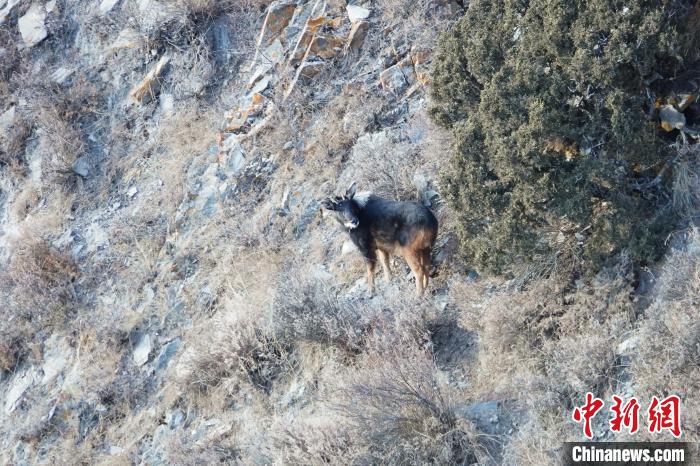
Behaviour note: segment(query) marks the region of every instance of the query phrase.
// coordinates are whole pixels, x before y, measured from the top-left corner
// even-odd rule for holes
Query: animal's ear
[[[336,206],[336,203],[331,198],[327,198],[323,200],[321,204],[324,209],[331,211],[335,210]]]
[[[354,196],[356,192],[356,184],[358,184],[354,181],[347,189],[345,195],[346,198],[351,200]]]

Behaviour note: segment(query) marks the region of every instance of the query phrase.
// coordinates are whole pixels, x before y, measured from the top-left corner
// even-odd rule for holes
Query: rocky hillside
[[[642,398],[673,391],[684,399],[684,436],[695,440],[700,432],[697,359],[700,239],[688,228],[674,236],[669,263],[640,274],[625,260],[569,287],[541,277],[529,281],[483,278],[457,256],[452,212],[442,199],[438,174],[450,157],[451,135],[433,124],[427,114],[436,40],[470,6],[454,0],[384,1],[306,0],[104,0],[100,2],[0,0],[0,463],[5,464],[379,464],[556,464],[564,440],[582,439],[581,427],[571,420],[571,410],[589,390],[602,397],[622,393]],[[434,210],[441,223],[427,297],[416,298],[407,265],[395,257],[393,282],[378,278],[377,294],[367,296],[362,258],[319,204],[325,197],[342,192],[352,182],[389,198],[419,200]],[[612,439],[602,415],[595,435]]]

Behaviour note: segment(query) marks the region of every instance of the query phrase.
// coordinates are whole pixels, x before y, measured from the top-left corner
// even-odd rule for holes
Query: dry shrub
[[[295,416],[293,424],[281,417],[271,426],[271,439],[265,452],[269,458],[282,464],[474,464],[484,451],[476,442],[476,433],[471,425],[456,415],[452,408],[450,389],[434,362],[429,340],[416,340],[416,321],[406,317],[380,324],[364,350],[345,368],[321,378],[317,383],[321,387],[317,398],[323,409],[304,410]]]
[[[219,115],[217,110],[209,107],[192,104],[181,109],[169,118],[160,126],[156,144],[166,148],[176,154],[189,155],[191,156],[205,151],[214,141],[216,135],[214,129]]]
[[[268,457],[274,460],[274,464],[339,465],[348,464],[348,460],[358,456],[353,444],[351,433],[345,428],[339,425],[336,418],[325,414],[322,419],[303,419],[290,425],[273,425],[272,441],[266,452]]]
[[[241,464],[241,447],[237,442],[236,436],[220,435],[212,436],[215,438],[206,438],[193,444],[189,432],[177,432],[167,438],[161,448],[167,459],[166,463],[178,466],[205,466],[215,464]]]
[[[72,177],[72,168],[74,161],[88,150],[88,133],[92,133],[99,125],[99,117],[103,109],[104,97],[100,92],[99,84],[84,73],[76,73],[67,86],[61,86],[51,81],[49,76],[32,74],[28,69],[21,73],[16,73],[13,77],[13,82],[18,88],[17,94],[29,102],[27,119],[33,122],[35,135],[38,136],[38,146],[34,148],[42,158],[41,162],[42,180],[47,184],[61,183]]]
[[[350,462],[391,464],[462,463],[474,460],[475,447],[468,426],[456,418],[450,407],[447,386],[440,376],[431,354],[436,345],[432,338],[451,319],[447,312],[439,310],[429,301],[419,300],[393,286],[386,289],[381,300],[365,300],[341,294],[321,278],[306,273],[297,263],[291,270],[279,274],[271,319],[276,334],[294,350],[297,369],[295,380],[307,380],[308,388],[302,399],[315,401],[319,395],[325,408],[321,417],[306,411],[296,416],[294,424],[281,416],[274,422],[264,452],[270,460],[286,464],[346,464]],[[305,401],[299,405],[304,411]]]
[[[195,36],[184,50],[174,58],[171,69],[170,79],[171,83],[169,88],[175,99],[179,101],[187,98],[203,96],[207,87],[213,84],[216,71],[214,58],[212,49],[204,36]]]
[[[542,419],[535,417],[531,417],[510,437],[504,448],[501,464],[508,465],[531,465],[554,466],[560,464],[561,460],[560,447],[564,439],[571,437],[572,433],[571,425],[565,425],[558,419]]]
[[[245,222],[236,218],[227,218],[216,223],[221,227],[214,228],[210,226],[190,235],[177,243],[178,253],[170,260],[165,259],[159,263],[165,266],[159,269],[159,282],[169,283],[173,278],[180,280],[187,278],[197,284],[183,290],[180,297],[195,316],[211,316],[219,312],[250,313],[260,319],[265,319],[269,317],[270,304],[274,296],[273,289],[278,268],[283,254],[269,247],[264,238],[254,237],[263,241],[262,245],[249,245],[250,237]]]
[[[652,396],[663,397],[672,394],[680,395],[682,402],[682,424],[685,441],[696,442],[700,437],[700,403],[695,395],[700,389],[700,325],[697,318],[697,311],[700,307],[700,233],[696,229],[689,234],[687,243],[683,248],[672,253],[663,267],[657,282],[657,291],[653,302],[647,310],[638,330],[630,339],[636,352],[629,371],[638,390],[637,396],[642,400],[650,400]]]
[[[77,301],[74,284],[79,275],[77,266],[73,260],[68,254],[58,251],[44,240],[40,238],[23,237],[15,244],[5,279],[5,285],[12,288],[12,301],[21,308],[32,321],[39,323],[44,320],[54,320],[60,317],[61,313],[56,315],[55,311],[61,310],[65,311],[71,308]]]
[[[204,109],[195,104],[185,106],[172,115],[164,117],[151,135],[142,129],[129,131],[123,124],[113,127],[109,139],[114,147],[113,152],[124,154],[110,159],[106,168],[106,178],[111,182],[102,184],[103,189],[99,194],[98,202],[106,202],[113,193],[114,186],[127,186],[133,183],[144,185],[149,181],[161,185],[150,190],[150,202],[143,204],[140,215],[148,219],[165,215],[172,217],[185,196],[187,169],[194,157],[205,152],[215,140],[214,122],[217,112],[213,109]]]
[[[372,321],[372,314],[363,303],[348,299],[341,299],[328,283],[303,273],[298,270],[289,270],[281,274],[277,283],[272,317],[276,333],[284,341],[292,343],[305,341],[334,346],[350,352],[359,350]]]
[[[448,28],[452,21],[458,19],[457,15],[452,16],[450,7],[441,8],[437,6],[449,3],[441,0],[384,0],[377,4],[382,25],[386,30],[391,31],[393,37],[401,43],[412,44],[420,44],[425,47],[432,47],[440,32]],[[462,2],[453,2],[457,4]]]
[[[174,0],[167,2],[159,2],[159,6],[142,8],[139,4],[127,4],[123,7],[126,16],[137,17],[141,32],[146,35],[151,49],[164,49],[175,57],[169,80],[180,97],[188,97],[203,94],[206,87],[216,86],[229,77],[231,72],[236,70],[245,56],[252,52],[259,19],[262,11],[270,2],[263,0]],[[243,54],[242,50],[251,51]]]
[[[18,187],[18,191],[12,203],[11,212],[14,219],[17,223],[24,221],[37,206],[41,198],[39,191],[32,182],[28,182],[21,187]]]
[[[289,350],[286,346],[278,341],[272,333],[262,328],[256,318],[255,309],[243,308],[222,311],[192,330],[189,338],[190,348],[183,354],[178,375],[183,386],[204,392],[220,389],[231,394],[243,384],[248,384],[266,393],[271,390],[273,382],[287,371],[291,362]]]
[[[589,391],[605,399],[612,393],[620,393],[620,385],[625,379],[625,363],[620,360],[619,345],[630,333],[635,322],[636,304],[633,300],[632,274],[629,261],[622,261],[615,267],[604,270],[591,280],[578,280],[574,286],[569,280],[540,279],[519,290],[476,283],[453,286],[451,292],[453,301],[463,309],[462,321],[465,326],[478,332],[478,365],[474,378],[474,396],[515,400],[527,412],[517,431],[504,440],[502,464],[558,464],[560,452],[558,448],[562,441],[581,441],[581,428],[570,421],[571,410]]]
[[[417,345],[413,339],[405,335],[390,343],[383,339],[375,341],[375,346],[363,358],[336,390],[327,395],[326,403],[348,423],[355,449],[353,454],[355,461],[384,464],[472,464],[476,462],[480,453],[471,426],[457,417],[451,408],[447,388],[439,375],[430,351]]]
[[[55,107],[47,105],[38,110],[37,119],[38,133],[41,147],[44,155],[42,162],[42,179],[51,184],[69,177],[72,172],[72,166],[83,150],[82,134],[62,117]]]
[[[354,180],[358,181],[360,188],[370,190],[381,196],[393,199],[410,200],[419,198],[420,194],[414,182],[414,176],[422,161],[419,153],[412,144],[395,135],[385,132],[363,135],[354,147],[350,158],[340,178],[341,185],[348,185]],[[376,155],[382,153],[382,158]]]
[[[410,336],[415,343],[425,343],[430,341],[432,334],[445,327],[457,325],[452,310],[439,308],[428,300],[415,298],[412,287],[407,289],[407,283],[398,283],[398,279],[384,287],[379,300],[368,300],[359,298],[353,293],[344,294],[343,287],[333,285],[323,277],[314,276],[314,272],[305,271],[303,265],[296,263],[281,272],[275,285],[275,297],[272,303],[272,320],[275,331],[280,339],[291,344],[302,342],[311,342],[334,347],[350,353],[361,353],[373,339],[380,338],[393,341],[400,336]]]
[[[4,342],[0,350],[0,370],[9,370],[32,353],[40,332],[62,327],[67,317],[74,311],[78,302],[74,284],[80,275],[77,266],[69,256],[57,250],[41,239],[26,236],[17,240],[12,249],[13,253],[6,270],[0,270],[0,297],[4,303],[2,318],[0,325],[0,340]]]
[[[260,13],[273,1],[269,0],[178,0],[174,0],[169,4],[184,14],[197,17],[214,17],[223,13],[232,13],[240,11],[248,11]]]
[[[168,230],[168,220],[165,216],[151,217],[139,215],[129,219],[122,224],[114,226],[109,233],[112,239],[108,249],[91,264],[96,272],[101,273],[107,272],[119,280],[114,288],[125,290],[126,298],[125,306],[130,306],[139,295],[133,291],[139,290],[146,284],[154,281],[158,274]]]
[[[402,130],[390,129],[362,135],[354,142],[354,146],[339,178],[339,184],[344,187],[357,180],[361,189],[366,189],[388,198],[402,200],[430,200],[429,192],[438,190],[433,182],[439,167],[449,157],[448,148],[451,137],[447,132],[437,127],[427,119],[423,111],[419,111]]]
[[[382,100],[362,86],[346,86],[342,92],[334,97],[325,105],[321,105],[314,111],[310,112],[302,107],[296,108],[297,117],[308,118],[308,122],[313,122],[309,129],[307,153],[313,156],[313,161],[320,165],[325,165],[330,160],[336,160],[346,155],[358,137],[364,133],[374,122],[374,117],[382,110],[383,104]],[[313,101],[313,95],[304,95],[298,106],[308,105],[308,101]],[[314,81],[313,92],[317,92],[318,87],[323,85]],[[293,108],[293,101],[287,101],[287,105]]]
[[[5,102],[9,101],[9,96],[13,90],[10,82],[11,75],[19,68],[23,58],[20,50],[21,39],[20,34],[17,28],[4,27],[0,32],[0,98]]]
[[[26,174],[26,162],[24,154],[27,139],[31,132],[31,127],[24,119],[16,118],[0,135],[0,167],[7,169],[16,174],[21,175]]]
[[[697,145],[683,145],[679,150],[678,157],[673,169],[673,178],[672,193],[673,205],[677,212],[685,218],[693,218],[697,216],[700,211],[700,167],[698,159],[700,152]]]
[[[489,296],[477,305],[465,310],[468,324],[479,332],[478,360],[480,364],[474,385],[477,392],[489,397],[517,399],[522,406],[530,411],[531,422],[543,427],[542,437],[529,439],[524,432],[514,439],[516,445],[505,455],[515,455],[519,458],[546,458],[550,454],[541,449],[547,439],[567,430],[568,410],[588,391],[603,395],[616,388],[622,369],[619,364],[617,348],[621,338],[632,326],[634,319],[634,305],[631,298],[632,288],[629,262],[621,262],[617,267],[606,270],[590,282],[579,281],[574,288],[553,279],[539,281],[518,292],[486,291]]]

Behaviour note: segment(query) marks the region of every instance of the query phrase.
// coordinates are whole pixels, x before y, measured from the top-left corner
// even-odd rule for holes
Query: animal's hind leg
[[[379,260],[382,266],[385,277],[387,283],[391,281],[392,273],[390,267],[389,258],[389,254],[382,250],[378,249],[377,252]]]
[[[416,283],[416,290],[419,297],[423,295],[424,290],[423,269],[421,263],[420,255],[416,252],[408,250],[410,251],[406,251],[404,256],[415,277]]]
[[[428,284],[431,266],[431,248],[426,248],[421,251],[421,262],[423,274],[423,288],[427,288]]]

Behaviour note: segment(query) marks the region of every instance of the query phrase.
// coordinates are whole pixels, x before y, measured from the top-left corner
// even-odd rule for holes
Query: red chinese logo
[[[648,431],[652,433],[659,433],[667,429],[675,438],[681,437],[680,416],[680,397],[672,394],[661,401],[654,395],[647,411]],[[625,403],[622,397],[612,395],[613,404],[609,410],[614,414],[609,422],[611,431],[619,433],[625,427],[631,435],[639,430],[639,415],[640,405],[637,399],[633,397]],[[572,417],[575,422],[584,424],[583,429],[584,434],[588,439],[592,439],[591,421],[604,405],[603,400],[596,398],[590,391],[586,396],[586,403],[580,407],[575,407]]]
[[[680,398],[674,394],[661,401],[655,396],[652,397],[652,401],[648,410],[649,433],[660,432],[663,430],[668,430],[677,438],[681,436],[680,421]]]
[[[591,440],[592,437],[591,420],[604,405],[604,402],[600,399],[594,397],[592,393],[586,393],[586,403],[584,406],[575,408],[572,416],[575,422],[584,422],[584,435]]]
[[[636,433],[638,429],[639,405],[638,400],[633,397],[623,406],[623,400],[620,396],[613,395],[614,404],[611,409],[615,416],[610,421],[611,431],[616,432],[621,432],[623,426],[628,429],[630,434]]]

